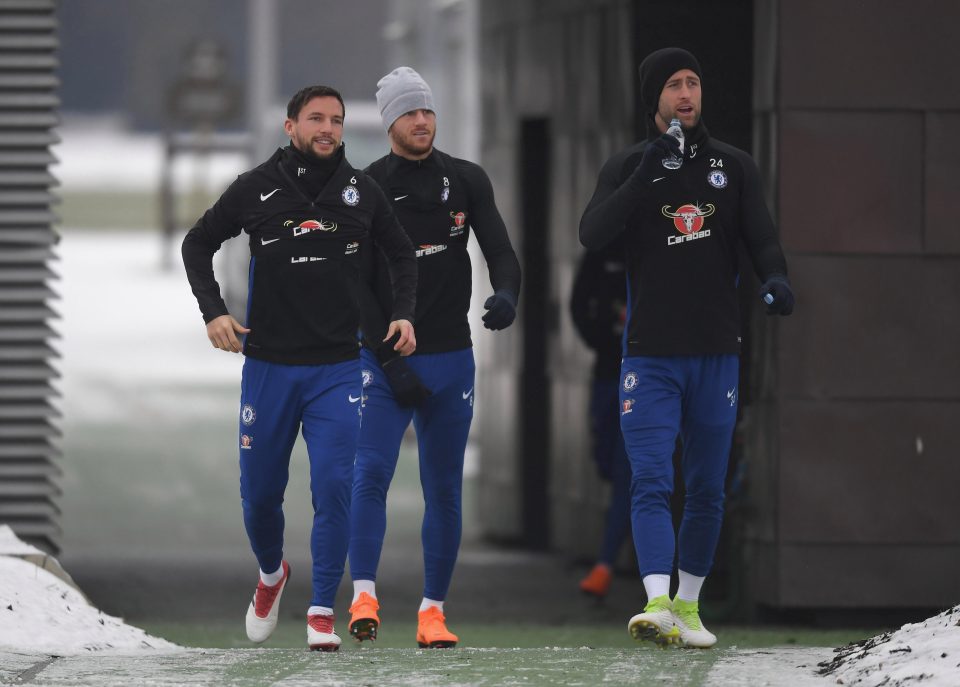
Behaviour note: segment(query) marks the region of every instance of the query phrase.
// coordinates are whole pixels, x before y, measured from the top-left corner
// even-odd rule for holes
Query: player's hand
[[[765,281],[760,290],[760,297],[767,304],[766,311],[769,316],[777,314],[787,316],[793,312],[795,300],[788,278],[782,275],[773,275]]]
[[[681,157],[679,141],[675,138],[667,134],[663,134],[646,145],[641,161],[634,173],[640,176],[642,180],[648,183],[653,183],[655,179],[662,178],[674,171],[664,168],[661,161],[671,156]]]
[[[239,322],[230,315],[226,314],[215,318],[206,324],[208,339],[215,348],[229,352],[239,353],[242,349],[242,345],[236,334],[248,334],[251,330],[242,326]]]
[[[413,326],[410,321],[403,319],[399,319],[390,322],[387,333],[383,340],[385,342],[389,340],[396,335],[399,335],[392,348],[403,356],[407,356],[413,353],[416,348],[416,340]]]
[[[506,328],[512,324],[516,315],[516,300],[512,293],[506,290],[498,290],[484,302],[484,307],[487,311],[482,317],[484,327],[491,330],[501,330]]]

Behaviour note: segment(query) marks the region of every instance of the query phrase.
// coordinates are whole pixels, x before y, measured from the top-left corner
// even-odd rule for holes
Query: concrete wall
[[[790,607],[939,606],[955,603],[960,569],[960,506],[953,493],[960,480],[960,441],[950,429],[960,421],[958,305],[951,295],[960,289],[960,240],[952,225],[952,202],[960,191],[952,156],[960,149],[960,95],[949,72],[960,59],[960,48],[948,32],[960,17],[960,6],[949,0],[873,3],[868,13],[860,2],[824,0],[770,0],[756,3],[758,141],[769,176],[799,303],[794,317],[763,329],[765,356],[752,371],[764,399],[756,408],[750,445],[755,513],[750,532],[751,591],[760,603]]]

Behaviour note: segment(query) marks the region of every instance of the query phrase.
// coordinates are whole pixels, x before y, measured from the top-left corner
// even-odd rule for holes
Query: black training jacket
[[[492,186],[484,170],[477,164],[453,157],[435,149],[428,157],[419,161],[408,160],[392,153],[374,162],[365,170],[384,189],[401,224],[413,243],[417,255],[418,275],[416,321],[417,353],[436,353],[462,349],[472,345],[468,317],[472,287],[471,264],[466,245],[472,228],[487,264],[493,289],[510,291],[516,303],[520,288],[521,270],[502,219],[495,205]],[[382,259],[372,255],[367,267],[374,272],[369,280],[376,294],[373,308],[365,308],[364,330],[371,347],[379,344],[382,316],[377,313],[390,312],[392,298]]]
[[[416,285],[416,260],[410,243],[379,186],[341,156],[340,163],[315,198],[311,199],[282,164],[290,149],[279,149],[268,161],[239,176],[188,233],[183,242],[182,253],[188,278],[205,322],[228,313],[213,272],[212,258],[222,242],[245,231],[249,235],[250,259],[247,327],[252,331],[245,337],[244,352],[247,356],[271,362],[309,365],[339,362],[358,357],[360,249],[372,240],[381,249],[388,263],[390,279],[396,294],[391,319],[414,319]]]
[[[737,288],[739,275],[738,244],[742,241],[761,281],[775,274],[787,275],[786,264],[775,227],[767,209],[756,164],[747,153],[709,137],[703,124],[688,133],[682,168],[672,171],[660,167],[652,179],[639,178],[638,168],[647,140],[614,155],[601,169],[597,187],[580,222],[580,239],[584,246],[597,250],[622,234],[626,251],[629,312],[624,356],[702,355],[740,353],[740,333]]]

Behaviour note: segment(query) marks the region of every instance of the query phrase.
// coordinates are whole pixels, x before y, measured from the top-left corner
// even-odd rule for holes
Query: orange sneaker
[[[604,564],[596,564],[584,578],[580,581],[579,586],[581,591],[587,594],[598,597],[604,597],[608,592],[611,584],[612,576],[610,568]]]
[[[438,607],[432,606],[418,613],[418,620],[417,643],[420,648],[448,648],[456,646],[459,638],[449,631],[445,624],[445,616]]]
[[[350,634],[359,642],[366,640],[376,640],[378,627],[380,622],[377,612],[380,608],[377,599],[366,592],[361,592],[357,599],[350,607],[351,619],[349,627]]]

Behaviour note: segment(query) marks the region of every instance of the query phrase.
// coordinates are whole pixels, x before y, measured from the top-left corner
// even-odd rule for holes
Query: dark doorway
[[[523,312],[523,351],[520,391],[520,432],[523,535],[523,543],[532,548],[547,548],[550,543],[548,488],[550,464],[550,391],[547,370],[549,312],[548,307],[550,276],[548,248],[550,161],[549,123],[547,119],[529,119],[521,122],[518,178],[522,220],[521,257],[523,280],[521,300]]]

